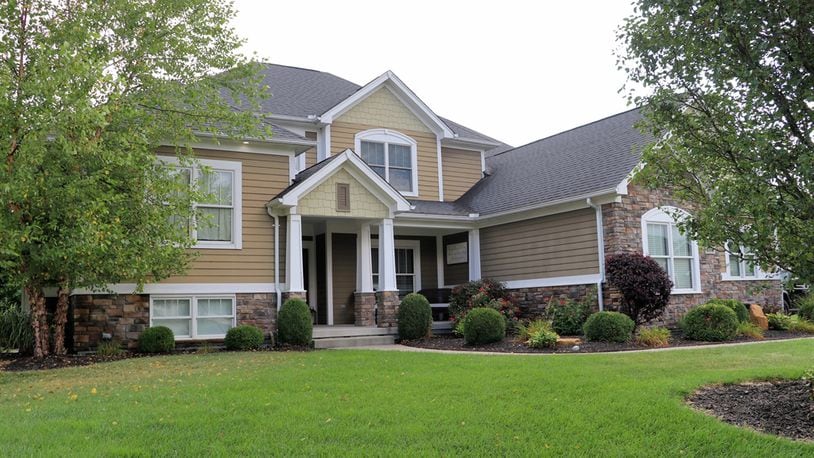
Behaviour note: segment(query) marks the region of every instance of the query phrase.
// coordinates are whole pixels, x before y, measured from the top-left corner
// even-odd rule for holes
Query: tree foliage
[[[630,317],[637,327],[661,316],[669,301],[672,287],[672,283],[666,271],[656,262],[652,258],[636,253],[625,253],[606,257],[606,273],[608,283],[620,291],[622,298],[621,311]]]
[[[708,246],[722,247],[731,241],[746,248],[752,258],[765,268],[781,267],[809,280],[814,278],[814,140],[811,133],[814,126],[814,12],[810,0],[680,0],[674,1],[636,0],[634,15],[626,20],[619,33],[620,46],[619,63],[627,72],[631,85],[642,89],[629,91],[634,102],[644,108],[644,128],[659,139],[644,151],[645,166],[636,179],[652,187],[670,187],[679,199],[700,204],[698,210],[681,225],[694,238]]]
[[[156,160],[156,149],[163,144],[186,167],[196,166],[190,146],[203,135],[226,137],[263,136],[254,108],[263,91],[255,68],[236,52],[242,43],[228,23],[234,12],[230,2],[221,0],[11,0],[0,7],[0,147],[4,161],[0,170],[0,268],[5,282],[26,291],[33,309],[37,355],[49,352],[42,288],[56,285],[62,289],[56,321],[55,351],[62,352],[59,330],[64,327],[67,292],[75,287],[99,290],[111,283],[156,281],[181,272],[192,256],[187,249],[193,244],[187,223],[196,217],[190,203],[207,196],[178,178],[178,173]]]

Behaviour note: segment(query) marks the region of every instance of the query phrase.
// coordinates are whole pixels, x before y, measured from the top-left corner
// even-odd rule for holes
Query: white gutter
[[[281,305],[282,293],[279,286],[279,216],[271,211],[271,208],[267,206],[267,213],[274,219],[274,286],[276,297],[276,307],[278,311]]]
[[[601,205],[596,205],[589,196],[586,200],[587,205],[595,209],[596,213],[597,235],[598,250],[600,275],[597,284],[597,296],[599,311],[604,311],[604,306],[603,291],[602,284],[605,278],[605,259],[604,236],[603,220],[602,215]]]

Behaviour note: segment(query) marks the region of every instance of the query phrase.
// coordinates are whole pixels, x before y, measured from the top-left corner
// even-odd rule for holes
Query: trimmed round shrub
[[[635,253],[618,254],[606,257],[606,273],[608,283],[622,294],[621,311],[632,319],[636,327],[661,316],[669,301],[672,283],[666,271],[654,259]]]
[[[489,308],[475,308],[468,313],[464,319],[464,340],[467,345],[477,345],[486,344],[499,341],[505,337],[506,327],[506,322],[503,316],[496,310]]]
[[[224,342],[225,346],[227,350],[236,350],[240,351],[247,350],[255,350],[260,348],[264,341],[264,334],[259,328],[249,325],[240,325],[228,330]]]
[[[780,313],[770,313],[766,315],[767,317],[769,329],[774,330],[785,331],[789,330],[792,325],[793,321],[791,317],[787,315]]]
[[[171,352],[175,347],[175,341],[173,332],[170,328],[163,326],[149,327],[143,332],[139,338],[139,351],[146,353],[162,353]]]
[[[799,309],[798,313],[799,317],[805,320],[810,321],[814,321],[814,293],[809,293],[799,301]]]
[[[426,297],[417,293],[410,293],[404,297],[400,305],[398,315],[398,332],[400,340],[413,340],[422,338],[428,336],[431,330],[432,320],[432,313],[430,304]]]
[[[720,304],[712,303],[698,306],[689,311],[682,320],[681,326],[687,339],[703,341],[724,341],[733,339],[736,335],[739,322],[736,314],[730,307]]]
[[[735,312],[739,322],[743,323],[749,321],[749,313],[747,307],[744,303],[734,299],[720,299],[716,298],[708,301],[707,304],[718,304],[727,306]]]
[[[583,328],[586,338],[592,341],[615,342],[622,343],[627,342],[631,338],[635,325],[634,321],[626,315],[618,312],[603,311],[595,313],[588,317]]]
[[[278,335],[280,343],[301,346],[307,346],[311,344],[313,331],[313,326],[310,308],[305,301],[299,298],[291,298],[284,302],[280,309],[278,319]]]

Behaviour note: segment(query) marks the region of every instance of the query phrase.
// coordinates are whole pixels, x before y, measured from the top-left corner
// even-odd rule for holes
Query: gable
[[[423,122],[406,106],[398,99],[388,87],[382,86],[340,116],[337,120],[343,122],[396,129],[424,132],[432,132],[430,128]]]
[[[389,218],[389,208],[369,191],[343,167],[339,169],[317,186],[299,199],[298,206],[298,213],[307,216],[359,217],[364,218]],[[349,211],[339,211],[337,204],[337,184],[348,184],[349,191],[348,195],[350,207]]]

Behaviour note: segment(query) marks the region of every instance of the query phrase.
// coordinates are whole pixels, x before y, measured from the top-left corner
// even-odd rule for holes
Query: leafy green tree
[[[70,290],[78,287],[102,291],[108,284],[126,281],[142,284],[183,272],[192,255],[188,221],[195,221],[191,202],[203,197],[178,171],[156,161],[156,149],[162,144],[178,156],[182,167],[196,166],[190,145],[203,135],[222,137],[260,137],[266,134],[256,115],[257,102],[264,92],[255,67],[237,52],[242,43],[228,23],[235,13],[229,0],[11,0],[0,7],[0,145],[5,160],[0,169],[0,268],[4,282],[25,291],[32,309],[36,356],[46,355],[51,351],[42,288],[59,287],[53,351],[63,353],[62,340]]]
[[[652,187],[670,187],[678,199],[698,203],[698,208],[683,226],[687,233],[708,246],[723,247],[728,242],[745,247],[755,261],[765,267],[779,267],[807,279],[814,279],[814,138],[814,8],[810,0],[636,0],[634,15],[626,20],[619,30],[619,65],[627,71],[632,101],[643,108],[645,115],[643,127],[658,139],[645,150],[638,181]]]

